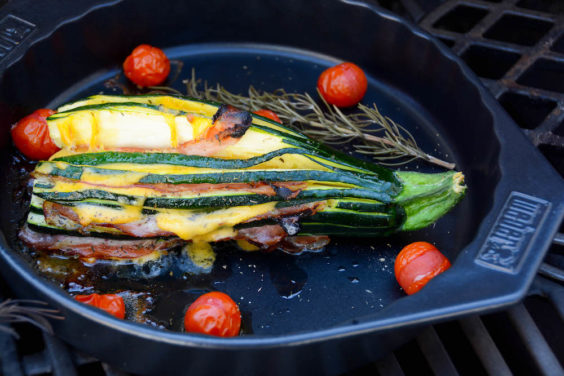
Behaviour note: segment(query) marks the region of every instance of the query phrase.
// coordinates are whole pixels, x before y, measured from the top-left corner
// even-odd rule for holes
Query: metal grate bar
[[[421,7],[416,1],[412,0],[400,0],[401,3],[412,19],[416,22],[418,22],[424,17],[425,13]]]
[[[564,321],[564,289],[560,284],[556,283],[549,279],[538,276],[535,279],[531,290],[535,293],[545,297],[549,299],[552,304],[555,308],[559,315],[560,319]]]
[[[4,332],[0,332],[0,358],[2,369],[2,375],[19,376],[23,375],[19,359],[15,342],[12,336],[8,333]]]
[[[49,362],[48,357],[47,350],[43,351],[24,356],[22,360],[25,375],[38,375],[50,373],[52,372],[53,368],[52,364]],[[72,363],[77,366],[85,364],[94,363],[98,362],[97,359],[90,356],[86,356],[76,351],[72,351],[70,355],[71,355]]]
[[[52,366],[54,376],[72,376],[77,375],[76,368],[72,361],[70,353],[66,345],[61,341],[55,337],[47,333],[43,332],[43,338],[47,349],[47,353]]]
[[[479,316],[472,316],[467,318],[460,320],[460,324],[464,332],[468,338],[473,348],[489,375],[501,376],[512,375],[512,373],[483,323]]]
[[[392,352],[389,355],[375,363],[375,365],[379,373],[379,374],[387,376],[404,376],[404,373],[396,357]]]
[[[421,20],[420,25],[434,36],[451,41],[453,45],[450,49],[465,60],[465,54],[475,49],[484,48],[501,53],[520,55],[519,59],[511,65],[503,75],[494,79],[483,78],[484,83],[498,100],[507,93],[516,93],[527,97],[534,101],[549,101],[555,103],[555,107],[545,115],[543,119],[533,124],[521,124],[526,134],[535,146],[543,145],[561,148],[564,144],[564,137],[555,133],[564,121],[564,93],[551,84],[546,87],[546,82],[538,87],[540,78],[530,78],[537,83],[530,82],[528,78],[535,76],[536,72],[544,70],[540,66],[564,64],[564,54],[551,48],[554,44],[564,36],[564,16],[520,7],[519,0],[503,0],[495,2],[474,0],[451,0],[445,2],[427,15]],[[529,45],[527,42],[493,36],[495,30],[501,27],[507,33],[514,29],[518,30],[524,25],[512,24],[504,24],[505,28],[500,26],[509,19],[537,22],[550,26],[543,35]],[[441,26],[441,21],[461,9],[485,12],[484,16],[468,29],[463,31]],[[564,244],[563,238],[559,244]]]
[[[512,307],[507,311],[511,320],[512,321],[539,370],[544,375],[564,375],[564,370],[547,343],[524,305],[521,303]]]
[[[458,375],[457,371],[441,341],[433,327],[427,327],[417,339],[417,342],[434,373],[441,376]]]
[[[561,319],[564,321],[564,289],[560,288],[561,289],[555,289],[549,293],[549,298],[551,302],[557,311]]]
[[[106,363],[102,363],[102,367],[106,375],[107,376],[128,376],[129,374],[127,373],[116,369]]]
[[[26,375],[37,375],[49,373],[52,371],[52,367],[49,363],[46,357],[45,350],[40,352],[24,356],[22,360],[24,371]]]
[[[540,266],[539,271],[540,274],[544,276],[548,277],[561,282],[564,282],[564,270],[563,270],[559,268],[543,262]]]
[[[561,245],[564,246],[564,234],[562,233],[557,233],[554,238],[553,241],[553,243],[557,245]]]

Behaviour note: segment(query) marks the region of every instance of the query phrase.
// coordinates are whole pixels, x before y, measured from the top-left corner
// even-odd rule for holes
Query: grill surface
[[[451,0],[379,0],[379,4],[414,21],[446,44],[470,66],[530,139],[560,173],[564,177],[564,2],[548,0]],[[423,375],[427,374],[444,375],[491,375],[528,374],[564,375],[564,298],[564,225],[556,237],[527,298],[521,303],[503,312],[466,318],[459,321],[440,324],[426,328],[419,337],[386,357],[346,375]],[[91,357],[76,352],[54,337],[26,324],[13,325],[21,338],[17,339],[0,331],[0,352],[1,372],[5,375],[123,375],[125,374]],[[9,292],[2,288],[4,297],[10,297]]]

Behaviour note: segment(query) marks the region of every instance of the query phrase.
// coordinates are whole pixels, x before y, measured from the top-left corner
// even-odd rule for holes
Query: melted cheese
[[[108,103],[123,103],[127,102],[132,103],[142,103],[161,106],[180,111],[200,113],[210,117],[214,115],[217,110],[217,107],[206,103],[196,102],[170,96],[123,96],[101,95],[95,95],[83,100],[67,104],[58,108],[58,112],[63,112],[87,105],[96,105]]]
[[[158,251],[154,251],[148,254],[138,257],[131,259],[126,259],[126,260],[119,258],[110,258],[110,259],[122,261],[120,262],[127,264],[132,263],[140,265],[142,265],[150,261],[155,261],[168,254],[168,250],[160,250]]]
[[[109,174],[102,174],[95,172],[88,168],[85,168],[82,173],[80,180],[83,182],[98,185],[123,186],[131,185],[136,183],[146,175],[145,173],[134,172],[130,172]]]
[[[200,212],[172,209],[164,210],[155,216],[158,227],[162,230],[172,232],[182,239],[189,240],[196,238],[203,240],[209,237],[213,237],[213,233],[219,230],[230,233],[234,233],[232,227],[237,224],[244,222],[254,217],[265,214],[275,209],[275,202],[271,202],[258,205],[233,207],[224,209],[216,210],[212,212]]]
[[[53,170],[53,165],[51,164],[39,163],[36,167],[34,171],[35,173],[39,174],[43,174],[47,175],[51,173]]]
[[[158,191],[147,188],[134,187],[130,188],[118,188],[100,187],[94,186],[90,184],[79,182],[59,180],[56,180],[54,187],[44,191],[51,192],[61,192],[65,193],[72,192],[77,192],[82,190],[93,189],[100,189],[112,193],[128,195],[132,198],[137,197],[142,197],[157,196]],[[161,195],[165,195],[163,192]]]
[[[292,145],[285,144],[281,138],[261,131],[250,128],[245,133],[241,139],[236,143],[214,153],[214,157],[229,159],[246,159],[261,155],[284,148],[292,147]]]
[[[289,131],[288,129],[282,126],[279,126],[270,122],[265,121],[256,117],[253,117],[253,124],[261,125],[278,131],[285,133]],[[291,131],[289,132],[293,133],[297,135],[301,135],[300,134],[296,132]]]
[[[96,167],[112,170],[117,170],[147,173],[165,175],[185,174],[208,173],[220,173],[225,172],[225,170],[206,168],[193,167],[176,165],[158,164],[143,164],[121,163],[114,163],[110,164],[103,164]]]
[[[177,116],[157,111],[135,111],[124,108],[111,109],[113,110],[80,111],[58,118],[49,119],[48,123],[51,137],[57,146],[61,148],[79,148],[91,151],[109,150],[119,148],[163,149],[168,148],[175,148],[180,144],[194,140],[194,132],[192,125],[184,115]],[[203,125],[199,124],[198,133]]]
[[[237,234],[233,227],[227,226],[225,227],[221,227],[211,232],[207,233],[203,235],[195,236],[191,239],[195,242],[215,242],[224,240],[232,238]]]
[[[203,137],[208,129],[212,127],[212,120],[208,118],[200,117],[193,117],[192,121],[191,121],[193,132],[193,139],[197,140]]]
[[[244,239],[240,239],[236,240],[236,242],[237,245],[241,250],[249,252],[258,251],[260,248],[257,246]]]
[[[184,250],[193,263],[200,268],[207,269],[212,267],[216,259],[216,255],[211,245],[207,242],[195,241],[185,246]]]
[[[123,96],[101,95],[95,95],[83,100],[64,105],[58,108],[58,112],[63,112],[87,105],[96,105],[110,103],[141,103],[165,107],[169,109],[186,112],[192,112],[202,114],[211,118],[217,111],[217,106],[204,103],[187,100],[171,96],[147,96],[143,95],[139,96]]]
[[[78,113],[74,116],[72,122],[66,121],[57,121],[47,120],[49,128],[50,136],[54,143],[60,148],[64,148],[65,146],[78,145],[90,145],[92,137],[92,124],[94,121],[94,117],[92,113],[87,111]]]
[[[133,222],[141,220],[143,216],[141,212],[141,207],[138,207],[129,205],[125,205],[121,208],[116,208],[94,205],[84,204],[80,204],[71,208],[78,215],[80,224],[83,226],[87,226],[91,224],[104,224],[108,223],[115,224],[121,224]]]
[[[170,232],[185,240],[191,240],[197,243],[213,242],[236,236],[233,226],[246,221],[252,218],[272,211],[275,207],[275,202],[251,206],[242,206],[223,209],[208,212],[174,209],[164,209],[155,215],[157,226],[162,230]],[[71,208],[78,217],[81,225],[86,226],[93,224],[121,224],[139,221],[144,218],[141,206],[124,205],[120,208],[115,208],[84,203]]]
[[[185,100],[171,96],[164,96],[158,97],[151,98],[152,103],[155,104],[172,109],[187,112],[191,112],[198,113],[204,115],[208,117],[212,117],[217,111],[217,107],[212,105],[200,102]]]

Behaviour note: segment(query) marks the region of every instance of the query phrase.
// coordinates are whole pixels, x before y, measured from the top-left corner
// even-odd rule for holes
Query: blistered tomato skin
[[[12,138],[16,147],[27,157],[33,160],[46,160],[59,150],[50,137],[46,118],[55,113],[55,111],[48,109],[39,109],[31,114],[23,118],[14,125],[11,130]]]
[[[414,242],[403,248],[396,258],[394,268],[395,275],[398,282],[408,295],[414,294],[423,288],[432,278],[450,268],[451,264],[447,258],[432,244],[425,242]]]
[[[161,49],[146,44],[142,44],[135,48],[132,52],[126,59],[123,64],[124,73],[129,80],[142,87],[154,86],[163,83],[166,79],[170,71],[170,64],[169,60],[165,54]]]
[[[231,337],[236,336],[240,333],[241,317],[239,309],[236,303],[226,294],[219,292],[211,292],[201,296],[192,303],[185,314],[184,323],[186,332],[197,333],[221,337]]]
[[[322,72],[318,80],[317,85],[319,91],[325,100],[330,104],[340,107],[349,107],[358,104],[362,99],[366,93],[368,84],[366,76],[360,67],[350,62],[345,62],[329,68]]]
[[[125,304],[122,297],[118,295],[114,294],[91,294],[89,295],[77,295],[74,297],[77,301],[99,308],[116,317],[124,320],[125,314]]]
[[[254,114],[264,117],[279,123],[283,123],[282,122],[276,113],[270,110],[266,109],[261,109],[259,110],[254,112]]]

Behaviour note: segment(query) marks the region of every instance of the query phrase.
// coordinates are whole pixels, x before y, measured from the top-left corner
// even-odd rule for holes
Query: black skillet
[[[19,296],[44,300],[61,311],[66,320],[53,323],[56,334],[77,348],[131,372],[146,374],[213,374],[240,373],[253,374],[338,373],[374,359],[407,340],[418,325],[494,309],[517,302],[523,297],[561,220],[564,208],[564,183],[468,69],[442,45],[411,24],[362,1],[279,1],[275,0],[219,1],[11,1],[0,9],[0,111],[2,182],[0,262],[2,276]],[[69,100],[106,90],[103,82],[117,73],[121,61],[140,42],[164,47],[170,58],[184,61],[183,78],[195,66],[198,76],[224,85],[232,91],[245,91],[250,84],[265,90],[314,91],[317,75],[327,67],[343,60],[357,62],[369,76],[369,89],[363,103],[377,103],[381,111],[409,129],[425,151],[454,162],[466,175],[468,194],[460,205],[430,229],[385,239],[335,239],[326,252],[295,257],[282,254],[243,254],[230,250],[220,254],[211,276],[190,280],[161,299],[165,311],[167,301],[180,311],[187,306],[193,289],[225,291],[236,299],[244,313],[246,334],[229,340],[168,331],[117,319],[73,301],[64,290],[39,275],[20,255],[15,233],[28,205],[21,198],[9,135],[10,124],[39,107],[54,107]],[[403,244],[416,240],[434,241],[455,265],[417,294],[406,298],[393,279],[393,259]],[[422,163],[408,166],[429,172],[441,170]],[[177,312],[173,320],[173,330],[181,327]],[[180,80],[172,84],[181,90]]]

